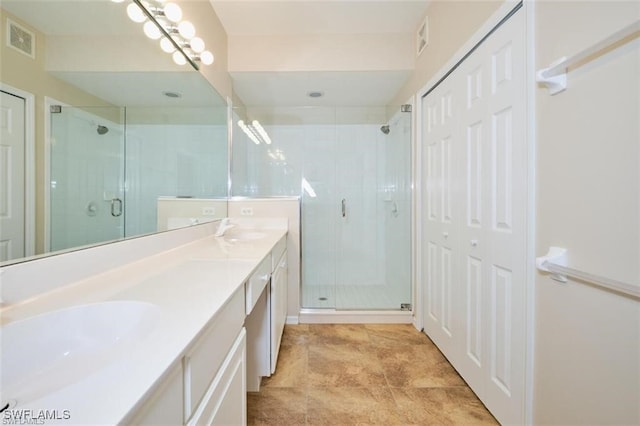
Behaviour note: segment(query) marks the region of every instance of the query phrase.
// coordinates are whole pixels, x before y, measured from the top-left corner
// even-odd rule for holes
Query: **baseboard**
[[[286,319],[286,324],[295,325],[299,324],[299,317],[297,316],[287,316]]]
[[[298,319],[300,324],[324,324],[355,323],[362,323],[377,324],[381,323],[406,324],[412,324],[414,321],[412,311],[338,311],[331,309],[302,309]]]

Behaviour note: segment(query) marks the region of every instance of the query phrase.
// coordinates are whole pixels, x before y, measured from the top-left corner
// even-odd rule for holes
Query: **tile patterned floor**
[[[276,373],[272,377],[263,379],[260,393],[248,393],[248,425],[496,425],[496,421],[431,341],[411,325],[311,324],[311,325],[286,325]]]

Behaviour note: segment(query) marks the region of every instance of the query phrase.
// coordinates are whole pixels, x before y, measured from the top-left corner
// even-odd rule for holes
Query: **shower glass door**
[[[114,107],[78,107],[52,106],[50,110],[50,121],[49,228],[49,242],[50,250],[60,250],[124,238],[124,150],[125,146],[124,127],[124,108]]]
[[[232,195],[250,197],[301,196],[301,247],[302,251],[301,304],[303,308],[320,308],[350,310],[400,310],[402,304],[411,304],[411,213],[411,114],[397,111],[390,120],[387,107],[249,107],[236,113],[234,121],[252,119],[260,121],[272,140],[270,145],[253,143],[239,128],[233,132]]]
[[[410,269],[411,178],[410,145],[411,113],[397,113],[388,124],[388,131],[382,131],[381,126],[385,116],[384,112],[369,111],[364,115],[349,109],[336,112],[336,125],[311,133],[316,135],[323,134],[320,139],[305,138],[304,150],[309,158],[303,165],[302,231],[303,239],[303,269],[302,304],[304,308],[331,308],[343,310],[396,310],[411,302]],[[305,190],[305,183],[313,189],[312,194]]]

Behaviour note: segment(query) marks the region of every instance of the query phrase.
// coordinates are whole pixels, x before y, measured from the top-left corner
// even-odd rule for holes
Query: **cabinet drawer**
[[[185,415],[188,419],[198,405],[219,369],[243,326],[244,320],[244,295],[241,287],[232,297],[227,304],[216,317],[196,343],[193,348],[189,350],[183,361],[185,372]]]
[[[245,284],[246,288],[246,315],[250,314],[266,285],[269,281],[271,276],[271,255],[267,255]]]
[[[272,256],[272,263],[271,272],[275,271],[278,265],[278,262],[287,247],[287,236],[286,234],[276,243],[271,252]]]

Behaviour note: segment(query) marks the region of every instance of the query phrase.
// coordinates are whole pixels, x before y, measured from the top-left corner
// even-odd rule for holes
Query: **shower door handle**
[[[121,216],[123,211],[122,206],[122,200],[119,198],[115,198],[111,200],[111,214],[113,217],[117,217]]]
[[[346,216],[346,199],[343,198],[341,202],[341,213],[343,218],[347,217]]]

